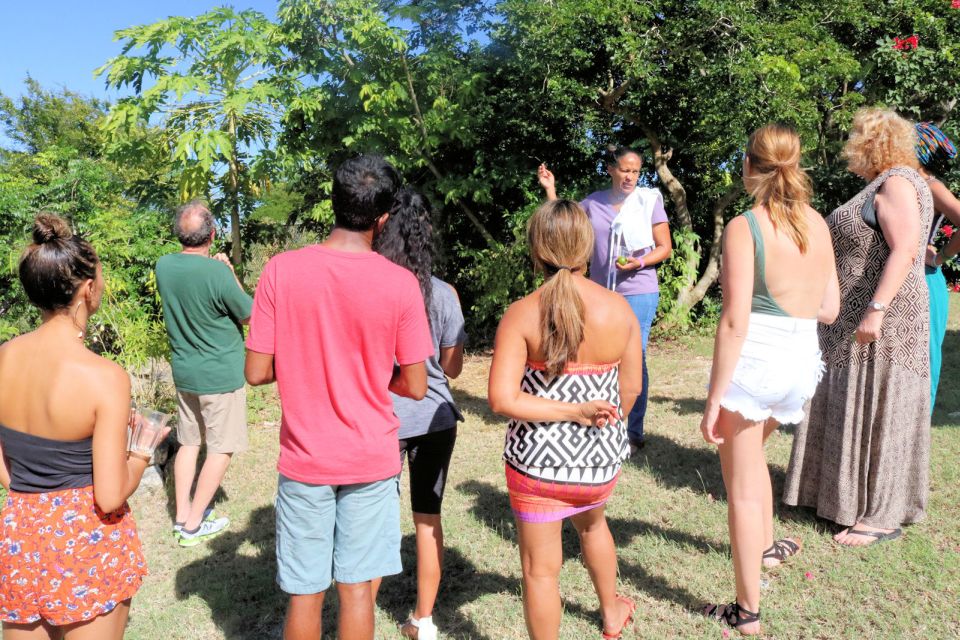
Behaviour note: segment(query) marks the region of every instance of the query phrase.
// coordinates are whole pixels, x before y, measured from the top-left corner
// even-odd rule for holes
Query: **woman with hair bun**
[[[923,519],[928,495],[930,431],[929,297],[924,276],[924,255],[933,218],[933,201],[929,186],[918,172],[915,126],[892,111],[872,108],[857,111],[844,152],[850,170],[868,182],[867,187],[828,216],[840,281],[841,305],[837,323],[818,329],[827,370],[805,420],[796,431],[783,497],[786,504],[815,507],[818,515],[845,527],[833,537],[841,545],[860,547],[900,537],[902,525]]]
[[[743,182],[754,203],[751,209],[729,222],[724,233],[721,278],[723,305],[717,330],[708,397],[700,428],[706,441],[718,446],[728,505],[728,519],[736,584],[736,599],[728,605],[709,604],[702,612],[751,636],[760,633],[760,566],[776,566],[801,550],[799,539],[774,540],[772,487],[762,445],[779,424],[800,422],[805,403],[814,393],[823,368],[817,341],[817,322],[832,323],[839,308],[839,291],[829,232],[821,216],[809,204],[811,182],[800,166],[801,142],[794,129],[780,125],[768,125],[753,132],[748,141],[743,168]]]
[[[935,219],[927,237],[926,266],[925,274],[930,298],[930,359],[931,381],[930,411],[933,412],[940,377],[942,360],[942,347],[946,332],[949,307],[947,284],[940,267],[960,251],[960,234],[955,233],[948,243],[938,251],[933,242],[945,219],[950,220],[955,229],[960,228],[960,201],[936,176],[947,168],[947,163],[957,155],[957,150],[947,136],[933,123],[923,122],[915,125],[918,136],[916,151],[921,165],[919,172],[930,188],[935,212]]]
[[[454,401],[447,378],[457,378],[462,371],[464,344],[466,340],[464,321],[457,293],[453,287],[433,275],[433,232],[430,203],[421,195],[409,187],[400,191],[386,223],[376,240],[376,251],[393,262],[409,270],[418,278],[425,301],[435,352],[427,361],[427,394],[420,402],[391,393],[394,411],[400,421],[399,437],[401,463],[405,457],[408,463],[411,507],[413,512],[417,553],[417,599],[413,614],[401,627],[402,636],[419,640],[435,640],[439,635],[432,616],[441,578],[444,546],[441,509],[449,466],[457,435],[457,425],[463,418]]]
[[[43,212],[36,217],[32,242],[19,261],[19,278],[28,297],[42,312],[41,326],[0,346],[0,483],[9,491],[2,510],[0,537],[0,614],[5,638],[47,637],[117,639],[123,636],[132,597],[140,587],[146,568],[136,527],[126,500],[136,489],[151,456],[141,451],[127,452],[127,427],[130,416],[130,383],[127,373],[119,366],[89,351],[84,344],[88,319],[99,307],[104,289],[103,271],[92,245],[72,232],[63,218]]]
[[[610,188],[592,193],[580,203],[587,215],[593,228],[595,241],[590,260],[590,278],[595,282],[625,296],[640,324],[642,332],[642,348],[644,355],[659,302],[657,266],[671,257],[672,241],[662,196],[658,189],[638,186],[642,160],[640,153],[630,148],[611,145],[604,154],[603,161],[611,181]],[[631,455],[644,446],[644,423],[649,392],[648,368],[644,356],[643,371],[643,388],[627,420]],[[555,177],[543,163],[538,169],[538,178],[548,200],[556,200]]]
[[[493,411],[510,418],[503,455],[511,506],[516,518],[523,575],[524,612],[529,635],[539,640],[559,637],[561,606],[558,579],[563,560],[561,537],[562,520],[569,517],[579,534],[583,556],[600,601],[603,638],[618,639],[634,613],[633,601],[617,594],[617,563],[615,546],[604,515],[604,506],[613,491],[629,449],[623,414],[632,407],[642,386],[641,327],[625,299],[584,277],[594,243],[592,226],[581,206],[570,200],[551,200],[542,205],[529,221],[528,240],[534,267],[546,277],[542,287],[508,307],[497,329],[487,397]]]

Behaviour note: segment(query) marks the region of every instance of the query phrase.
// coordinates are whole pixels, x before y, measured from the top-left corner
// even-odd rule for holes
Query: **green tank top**
[[[762,233],[758,222],[752,210],[748,210],[743,215],[747,220],[754,243],[754,280],[751,312],[784,317],[791,317],[773,298],[770,294],[765,279],[765,251]]]

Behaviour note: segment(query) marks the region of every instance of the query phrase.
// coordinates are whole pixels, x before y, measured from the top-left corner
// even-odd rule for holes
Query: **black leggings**
[[[411,504],[413,513],[433,515],[440,514],[449,465],[457,434],[457,427],[399,440],[399,450],[402,464],[405,454],[409,462]]]

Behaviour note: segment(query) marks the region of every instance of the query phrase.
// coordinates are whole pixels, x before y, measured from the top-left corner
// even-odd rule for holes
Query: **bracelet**
[[[637,258],[637,259],[640,263],[640,269],[642,269],[646,268],[646,265],[644,260],[642,256],[640,257]]]
[[[936,253],[935,264],[938,266],[942,266],[948,258],[944,254],[944,250],[942,249]],[[939,262],[936,261],[939,260]]]
[[[152,455],[147,455],[147,454],[135,451],[128,451],[128,457],[133,457],[142,460],[148,464],[152,460]]]

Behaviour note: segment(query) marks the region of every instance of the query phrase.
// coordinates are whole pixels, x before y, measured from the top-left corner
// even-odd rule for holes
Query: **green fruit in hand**
[[[627,265],[628,261],[626,257],[622,256],[619,256],[617,260],[617,264],[621,266],[623,266]]]

